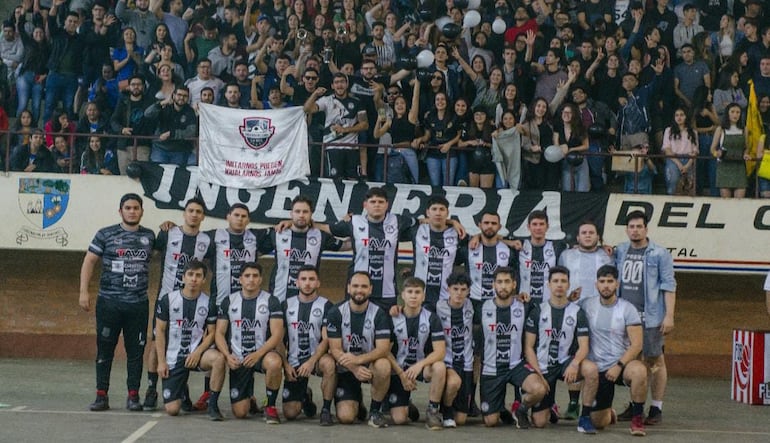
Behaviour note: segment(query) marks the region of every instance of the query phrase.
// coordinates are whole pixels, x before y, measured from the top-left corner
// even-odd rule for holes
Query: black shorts
[[[358,149],[326,149],[325,167],[326,177],[330,178],[353,179],[357,179],[359,176],[360,154]]]
[[[548,368],[548,373],[544,374],[544,376],[549,385],[550,389],[547,395],[536,405],[532,409],[533,412],[548,410],[555,402],[557,380],[564,380],[564,373],[573,360],[571,358],[558,366]]]
[[[200,372],[200,368],[193,369],[192,370],[181,365],[169,370],[169,377],[162,379],[162,395],[164,404],[183,399],[190,372],[193,371]]]
[[[391,407],[405,407],[409,405],[410,401],[411,391],[405,390],[399,376],[394,374],[391,375],[389,390],[388,391],[387,400]],[[416,380],[421,382],[424,381],[421,373]]]
[[[263,361],[260,359],[253,368],[249,368],[243,366],[235,370],[229,370],[230,384],[230,397],[231,403],[236,403],[242,400],[250,398],[254,393],[254,372],[264,373],[261,363]]]
[[[480,384],[480,395],[481,403],[480,408],[483,415],[489,415],[497,413],[502,410],[505,406],[506,386],[510,384],[520,388],[528,376],[535,373],[534,369],[526,362],[522,361],[515,367],[501,374],[495,376],[481,375]]]
[[[469,407],[471,400],[475,393],[471,390],[473,386],[473,372],[454,369],[449,366],[446,370],[456,372],[461,379],[461,385],[454,400],[453,405],[456,412],[467,414],[471,408]]]
[[[624,368],[619,375],[615,382],[612,382],[606,379],[606,371],[599,373],[599,383],[596,395],[595,404],[593,410],[598,411],[611,408],[614,399],[615,385],[626,386],[623,379]]]
[[[492,157],[491,149],[487,148],[477,148],[469,152],[469,172],[474,174],[487,175],[496,173],[496,167]]]
[[[297,381],[284,380],[284,387],[282,395],[284,403],[291,402],[300,402],[304,400],[306,395],[309,379],[305,377],[297,377]],[[318,376],[317,369],[315,367],[312,374]]]
[[[362,382],[358,380],[352,372],[347,371],[337,374],[337,385],[334,396],[335,402],[348,401],[362,401],[362,390],[361,386]]]

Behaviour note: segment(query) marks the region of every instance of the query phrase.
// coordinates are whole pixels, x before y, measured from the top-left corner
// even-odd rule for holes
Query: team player
[[[424,381],[430,384],[429,393],[429,403],[426,413],[426,427],[431,430],[438,430],[443,428],[443,420],[440,409],[446,378],[446,366],[443,361],[446,353],[446,345],[442,324],[437,316],[422,305],[425,300],[425,283],[417,277],[409,277],[404,281],[401,296],[404,302],[403,308],[399,314],[393,317],[392,352],[388,355],[392,369],[388,398],[393,424],[406,424],[410,420],[408,412],[411,392],[417,389],[417,381]]]
[[[163,380],[163,398],[166,412],[172,416],[178,415],[181,409],[185,389],[190,371],[196,370],[211,371],[211,386],[208,402],[208,417],[214,421],[222,421],[223,417],[218,406],[218,399],[224,382],[225,372],[225,360],[222,354],[213,347],[217,314],[209,310],[209,296],[201,291],[206,277],[206,267],[201,261],[193,260],[186,264],[183,275],[183,287],[162,295],[156,305],[155,315],[156,323],[156,335],[155,346],[158,358],[157,370]]]
[[[291,225],[289,229],[282,229],[271,230],[262,249],[275,251],[275,265],[271,274],[269,287],[271,294],[283,302],[289,298],[297,295],[299,291],[297,284],[298,271],[304,266],[309,265],[318,269],[321,261],[321,255],[324,250],[339,251],[343,246],[343,242],[317,228],[312,226],[312,214],[314,210],[314,204],[308,197],[299,195],[293,199],[291,205]]]
[[[676,295],[676,283],[673,265],[673,258],[667,249],[655,243],[647,237],[647,217],[643,211],[631,211],[626,218],[626,231],[629,241],[619,244],[616,249],[616,266],[621,272],[619,296],[632,304],[640,314],[644,330],[644,344],[642,353],[649,372],[651,395],[651,404],[645,424],[650,425],[659,424],[662,420],[662,409],[667,380],[667,371],[664,355],[664,336],[673,331]],[[617,418],[626,421],[633,417],[630,407]]]
[[[143,411],[139,393],[149,313],[148,294],[149,267],[155,235],[152,231],[140,225],[143,212],[143,201],[139,195],[130,193],[122,196],[119,207],[121,223],[100,229],[95,235],[89,246],[81,268],[80,280],[79,305],[84,311],[90,312],[92,304],[89,286],[96,265],[101,261],[101,274],[96,306],[96,327],[97,347],[96,370],[96,400],[88,407],[93,411],[103,411],[109,409],[108,393],[114,352],[122,330],[127,358],[127,381],[128,395],[126,406],[130,411]]]
[[[288,298],[283,304],[284,313],[286,356],[284,363],[285,376],[283,398],[283,416],[290,420],[295,419],[302,410],[307,417],[315,417],[317,406],[312,402],[312,391],[308,389],[308,380],[311,374],[320,374],[322,378],[321,387],[323,398],[323,403],[320,420],[322,426],[327,426],[333,424],[330,411],[336,383],[336,372],[335,361],[328,353],[328,340],[324,331],[324,320],[333,304],[327,299],[319,295],[318,290],[321,284],[317,268],[306,264],[298,270],[296,283],[299,291],[297,296]]]
[[[217,348],[225,357],[229,368],[230,384],[230,397],[233,414],[238,418],[245,418],[252,408],[254,385],[254,371],[264,373],[267,399],[267,406],[264,411],[266,424],[280,424],[280,418],[275,405],[282,378],[282,359],[276,350],[283,339],[284,329],[282,312],[280,302],[268,293],[260,289],[262,281],[262,266],[254,262],[248,262],[241,265],[240,274],[241,290],[225,298],[219,306],[215,340]]]
[[[567,248],[563,242],[547,240],[546,236],[549,226],[548,217],[545,211],[535,210],[528,215],[528,227],[531,238],[522,240],[522,245],[518,255],[518,260],[520,280],[520,291],[528,294],[534,303],[529,304],[533,306],[548,300],[550,294],[546,281],[549,269],[557,264],[559,256]]]
[[[464,425],[469,411],[470,398],[473,392],[471,388],[472,383],[474,358],[474,345],[472,335],[474,320],[474,308],[468,296],[471,284],[470,280],[466,274],[454,272],[447,279],[449,298],[437,301],[436,312],[443,326],[446,343],[445,349],[446,381],[443,397],[443,426],[447,428],[453,428],[459,425]]]
[[[599,374],[599,383],[594,407],[591,415],[592,421],[596,428],[603,429],[613,421],[612,403],[614,396],[615,385],[630,386],[632,415],[630,431],[633,435],[642,436],[646,435],[643,418],[643,411],[647,388],[647,370],[644,364],[636,358],[643,348],[643,338],[642,321],[635,307],[624,299],[616,297],[619,285],[617,268],[610,265],[603,265],[597,272],[597,289],[600,297],[592,297],[582,301],[582,308],[585,312],[589,323],[590,335],[590,349],[588,358],[598,366]]]
[[[597,366],[586,358],[589,351],[589,331],[586,316],[577,304],[571,303],[568,298],[568,290],[570,286],[569,270],[560,266],[550,268],[548,283],[551,297],[548,301],[533,307],[526,320],[525,351],[526,361],[541,377],[543,382],[547,387],[547,396],[533,408],[532,420],[534,427],[545,427],[550,420],[551,408],[555,401],[556,382],[559,378],[569,384],[583,379],[583,405],[578,425],[578,432],[592,434],[597,432],[592,424],[590,416],[597,389],[598,379]]]
[[[449,218],[449,202],[444,196],[434,195],[429,198],[425,213],[427,222],[419,225],[413,235],[414,267],[414,276],[425,282],[425,301],[424,306],[431,311],[435,311],[436,301],[448,298],[446,279],[451,273],[457,258],[457,251],[459,246],[461,226],[456,229],[457,222]]]
[[[205,217],[205,206],[203,201],[197,198],[192,198],[186,202],[183,214],[183,225],[159,230],[154,248],[160,251],[162,257],[161,272],[161,279],[158,298],[181,288],[186,265],[193,260],[203,261],[209,249],[212,237],[200,231],[200,227]],[[154,410],[157,406],[157,402],[158,360],[154,346],[151,346],[148,356],[148,387],[146,392],[143,406],[145,410]],[[207,394],[209,390],[208,385],[203,395],[199,401],[200,405],[196,403],[196,409],[201,409],[206,407]],[[212,314],[216,317],[216,311],[212,309]],[[151,336],[154,341],[155,334]]]
[[[500,419],[500,410],[504,407],[507,384],[511,384],[525,392],[520,405],[514,412],[514,420],[518,428],[529,428],[529,408],[540,402],[546,393],[546,387],[532,367],[523,360],[522,352],[525,317],[525,306],[516,296],[516,275],[512,268],[500,267],[494,273],[494,285],[495,297],[485,302],[482,306],[481,323],[484,336],[482,359],[483,363],[480,383],[481,409],[485,426],[496,426]]]
[[[389,387],[391,367],[388,357],[391,345],[390,338],[391,332],[390,321],[386,313],[375,304],[368,301],[372,290],[372,284],[368,274],[363,271],[356,271],[350,278],[347,288],[350,299],[330,309],[327,318],[327,327],[330,353],[337,363],[337,384],[335,394],[337,420],[343,424],[353,423],[359,415],[359,406],[362,400],[361,382],[371,383],[371,397],[369,425],[376,428],[387,427],[387,422],[381,411],[381,407]]]

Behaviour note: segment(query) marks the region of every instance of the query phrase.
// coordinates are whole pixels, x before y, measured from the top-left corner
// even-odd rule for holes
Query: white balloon
[[[418,68],[426,68],[430,66],[434,61],[434,55],[431,50],[426,49],[417,54],[417,64]]]
[[[505,33],[506,29],[506,24],[504,20],[502,18],[498,17],[499,18],[496,18],[492,24],[492,30],[497,34],[501,34]]]
[[[555,145],[551,145],[546,148],[544,152],[544,156],[547,161],[554,163],[561,161],[564,157],[564,153],[560,147]]]
[[[477,26],[481,21],[481,16],[479,12],[474,10],[470,10],[466,12],[463,21],[463,27],[467,28],[471,28]]]
[[[445,24],[453,22],[452,21],[452,19],[448,16],[444,16],[435,20],[435,25],[437,29],[442,30]]]
[[[481,0],[469,0],[468,9],[473,10],[475,10],[479,8],[481,4]]]

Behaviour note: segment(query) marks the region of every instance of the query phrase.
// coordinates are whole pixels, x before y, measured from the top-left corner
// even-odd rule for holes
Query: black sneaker
[[[260,408],[255,398],[253,396],[250,400],[250,408],[249,413],[253,415],[262,414],[263,414],[264,410],[263,408]]]
[[[644,425],[657,425],[662,423],[662,411],[658,407],[650,406],[648,414],[644,421]]]
[[[323,426],[329,426],[333,425],[333,421],[332,416],[330,410],[326,409],[322,409],[320,415],[320,425]]]
[[[368,416],[368,412],[367,408],[362,404],[364,403],[359,403],[359,407],[358,411],[357,418],[360,422],[366,422]]]
[[[306,396],[303,402],[302,406],[303,412],[306,417],[311,418],[315,417],[317,410],[317,405],[313,401],[313,395],[312,391],[309,387],[306,392]]]
[[[506,409],[502,409],[499,414],[500,414],[500,421],[504,424],[509,425],[513,425],[515,422],[512,414]]]
[[[420,414],[418,409],[410,400],[408,407],[408,418],[409,418],[411,422],[415,423],[419,420],[420,416]]]
[[[97,395],[95,401],[89,405],[89,411],[105,411],[110,409],[108,395]]]
[[[528,415],[528,411],[523,404],[515,411],[513,418],[518,429],[527,429],[530,427],[530,423]]]
[[[143,407],[139,395],[139,394],[131,396],[130,394],[127,398],[126,404],[126,408],[130,411],[138,412],[139,411],[143,411]]]
[[[143,410],[148,411],[153,411],[157,409],[158,398],[158,394],[156,390],[147,389],[143,405]]]
[[[187,413],[189,413],[193,411],[193,405],[190,399],[188,398],[183,398],[181,404],[181,410]]]
[[[475,399],[473,399],[470,404],[468,416],[471,417],[477,417],[481,415],[481,412],[476,403]]]
[[[208,416],[211,421],[222,421],[225,419],[224,418],[219,409],[217,404],[213,404],[211,402],[208,406],[207,411]]]
[[[381,411],[377,411],[373,410],[370,414],[368,422],[369,426],[376,428],[383,428],[388,426],[388,423]]]
[[[632,405],[629,403],[626,409],[621,413],[617,415],[617,419],[619,422],[622,421],[631,421],[633,417]]]

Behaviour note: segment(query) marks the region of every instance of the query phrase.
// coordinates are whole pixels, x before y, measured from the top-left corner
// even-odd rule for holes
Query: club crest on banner
[[[24,217],[38,229],[23,226],[17,233],[16,243],[21,245],[28,241],[30,237],[41,240],[53,239],[61,246],[66,246],[68,242],[68,233],[61,228],[50,230],[65,214],[69,201],[69,193],[72,182],[68,179],[24,178],[19,178],[18,198],[19,208]]]
[[[255,150],[258,150],[266,146],[275,133],[275,126],[273,126],[270,118],[260,117],[249,117],[243,119],[243,125],[239,127],[239,131],[243,139],[249,147]]]

